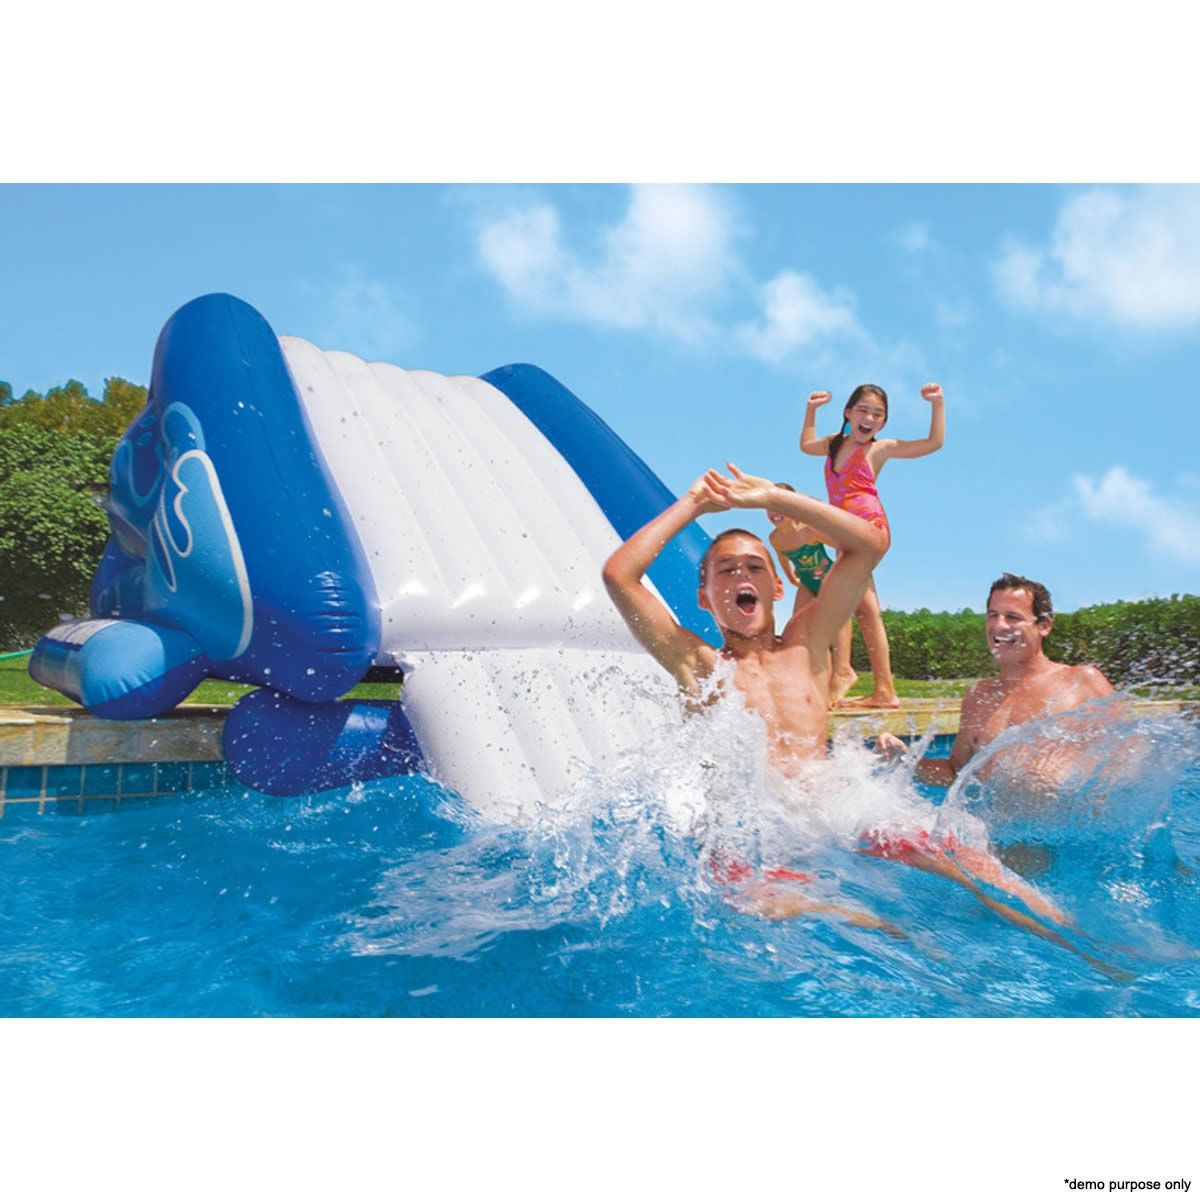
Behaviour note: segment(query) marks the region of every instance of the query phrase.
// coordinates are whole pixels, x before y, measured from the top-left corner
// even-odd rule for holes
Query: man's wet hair
[[[700,586],[704,586],[706,579],[706,572],[708,561],[720,543],[724,540],[737,535],[748,537],[758,542],[763,548],[765,557],[773,573],[775,569],[773,559],[762,538],[748,530],[736,528],[723,531],[715,536],[702,557],[699,567],[699,580]]]
[[[993,582],[988,593],[988,606],[990,607],[992,595],[998,590],[1011,591],[1024,590],[1030,595],[1035,622],[1053,618],[1054,614],[1050,593],[1044,584],[1010,573],[1005,573]]]

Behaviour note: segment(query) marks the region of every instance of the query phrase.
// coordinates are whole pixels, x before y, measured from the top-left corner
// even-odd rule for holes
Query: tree
[[[146,389],[116,377],[106,380],[103,401],[91,398],[82,384],[74,380],[41,396],[31,391],[14,401],[10,385],[0,388],[0,576],[0,649],[29,645],[65,613],[82,615],[87,612],[90,583],[109,533],[105,506],[111,457],[119,437],[145,404]]]

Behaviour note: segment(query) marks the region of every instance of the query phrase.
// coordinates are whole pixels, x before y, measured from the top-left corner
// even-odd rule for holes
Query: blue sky
[[[889,464],[880,482],[895,541],[876,578],[886,607],[981,608],[987,583],[1005,569],[1045,580],[1063,611],[1101,601],[1200,591],[1200,475],[1191,441],[1198,408],[1194,369],[1200,329],[1200,189],[1193,187],[969,185],[495,185],[38,185],[0,184],[0,254],[8,284],[0,293],[0,374],[19,394],[79,378],[96,396],[112,374],[146,383],[156,334],[174,308],[205,291],[231,291],[259,308],[277,331],[409,367],[478,374],[509,361],[533,361],[558,377],[621,434],[675,492],[724,460],[822,495],[821,461],[800,455],[796,441],[808,391],[828,388],[840,403],[857,382],[880,382],[891,396],[891,436],[923,435],[930,411],[917,392],[927,379],[943,383],[947,397],[948,444],[930,459]],[[710,518],[712,530],[745,519]]]

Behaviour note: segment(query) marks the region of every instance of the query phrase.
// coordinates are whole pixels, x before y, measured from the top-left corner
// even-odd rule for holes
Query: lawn
[[[972,684],[978,680],[968,678],[951,680],[915,680],[895,679],[897,694],[902,698],[918,699],[929,698],[961,698]],[[867,695],[873,690],[874,684],[872,673],[862,672],[848,694],[849,698]]]
[[[0,659],[0,706],[49,706],[76,707],[72,702],[59,693],[40,686],[27,673],[28,654],[13,658]],[[910,680],[896,679],[896,688],[900,698],[961,698],[976,679],[943,680]],[[220,680],[205,680],[187,699],[185,703],[229,707],[248,691],[254,690],[254,685],[242,685]],[[1200,699],[1200,687],[1132,688],[1133,694],[1148,698]],[[359,684],[347,695],[359,699],[397,699],[400,686],[390,683]],[[874,688],[871,673],[862,673],[849,694],[851,698],[868,694]]]
[[[38,706],[78,707],[69,699],[56,691],[42,687],[30,677],[27,670],[29,655],[0,660],[0,705],[21,707]],[[187,699],[184,703],[217,706],[230,706],[246,693],[255,689],[255,685],[236,684],[221,680],[204,680]],[[359,685],[347,695],[359,699],[397,699],[400,687],[393,683],[371,683]]]

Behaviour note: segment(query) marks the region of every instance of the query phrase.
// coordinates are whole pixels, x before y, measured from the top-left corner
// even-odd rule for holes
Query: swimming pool
[[[642,752],[521,830],[486,825],[458,797],[423,777],[393,779],[304,797],[273,799],[230,786],[196,790],[140,808],[84,815],[11,811],[1,823],[0,1012],[5,1015],[582,1016],[1019,1016],[1192,1015],[1200,1009],[1200,755],[1195,724],[1179,716],[1125,721],[1122,733],[1147,748],[1134,774],[1084,773],[1056,796],[974,774],[949,796],[911,785],[907,767],[882,768],[850,733],[840,736],[830,763],[787,785],[769,778],[751,721],[720,715],[681,728],[678,744]],[[952,882],[858,853],[858,834],[870,825],[979,833],[1076,919],[1063,947],[1009,924]],[[807,895],[870,912],[895,926],[901,937],[855,927],[834,917],[767,920],[713,866],[715,852],[757,868],[796,865],[812,876]],[[1035,729],[1058,746],[1075,735],[1048,723]]]

